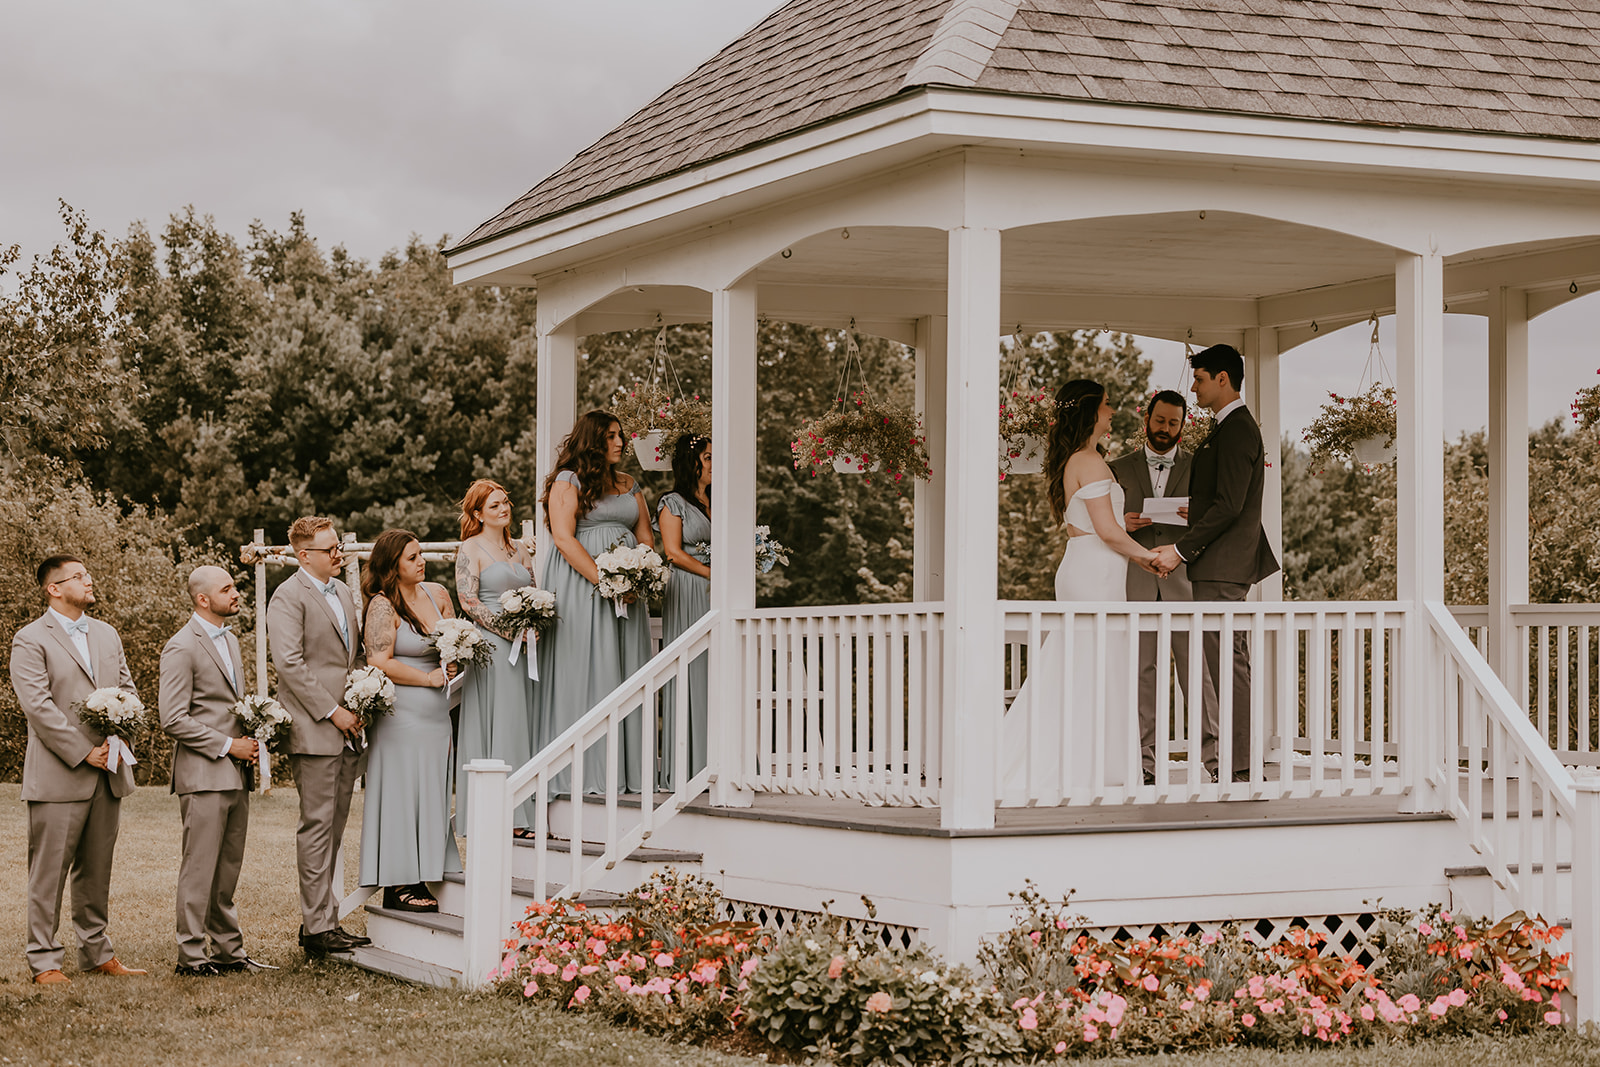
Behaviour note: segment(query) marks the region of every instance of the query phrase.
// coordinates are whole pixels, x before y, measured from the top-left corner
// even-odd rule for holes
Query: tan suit
[[[345,617],[346,638],[327,599],[305,571],[297,571],[274,592],[267,615],[269,645],[278,680],[278,698],[293,718],[290,751],[300,799],[300,821],[295,844],[305,934],[322,934],[337,926],[340,887],[333,886],[334,860],[344,832],[354,784],[361,772],[364,757],[346,748],[344,735],[328,720],[341,701],[349,672],[364,663],[359,621],[350,592],[341,580],[332,582]]]
[[[123,764],[115,774],[94,768],[85,758],[105,738],[80,724],[71,706],[86,699],[95,688],[117,687],[136,695],[119,636],[110,624],[90,618],[87,635],[92,667],[84,663],[70,638],[50,611],[18,631],[13,640],[10,668],[11,682],[29,727],[20,798],[28,803],[29,842],[27,959],[34,975],[61,968],[65,952],[56,937],[63,891],[70,872],[79,969],[87,971],[113,958],[114,952],[106,933],[110,877],[119,824],[120,798],[134,790],[133,769]]]
[[[179,794],[183,831],[183,849],[177,887],[176,914],[179,965],[194,967],[208,961],[207,938],[212,942],[211,962],[232,963],[246,958],[234,897],[246,845],[252,776],[246,766],[225,755],[230,741],[244,733],[231,708],[246,692],[238,641],[231,632],[224,635],[230,657],[227,665],[197,616],[168,641],[160,657],[160,725],[175,741],[172,765],[172,792]]]

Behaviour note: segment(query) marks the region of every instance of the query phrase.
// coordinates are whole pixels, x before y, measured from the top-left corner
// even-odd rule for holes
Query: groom
[[[1220,343],[1190,356],[1196,403],[1214,413],[1214,429],[1193,456],[1187,532],[1174,544],[1157,548],[1157,562],[1164,573],[1186,563],[1195,601],[1244,601],[1251,586],[1280,569],[1261,522],[1266,455],[1259,428],[1239,393],[1244,371],[1242,355],[1232,346]],[[1232,655],[1232,781],[1248,781],[1250,762],[1250,667],[1247,635],[1234,633]],[[1202,642],[1209,683],[1220,693],[1220,633],[1206,632]],[[1219,776],[1213,736],[1202,738],[1207,767]]]

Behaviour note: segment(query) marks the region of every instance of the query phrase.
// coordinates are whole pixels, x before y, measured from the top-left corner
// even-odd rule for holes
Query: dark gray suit
[[[1143,771],[1148,776],[1154,774],[1156,751],[1157,634],[1145,632],[1140,638],[1139,713]],[[1185,566],[1180,565],[1164,580],[1130,561],[1127,568],[1126,592],[1128,601],[1189,602],[1194,599]],[[1125,492],[1125,512],[1143,512],[1146,499],[1155,495],[1146,451],[1141,448],[1108,464]],[[1190,488],[1191,456],[1178,448],[1162,494],[1166,498],[1187,496]],[[1186,528],[1154,523],[1129,535],[1141,546],[1151,548],[1175,543]],[[1173,633],[1170,646],[1178,669],[1178,683],[1187,702],[1189,673],[1188,634]],[[1208,736],[1214,741],[1217,725],[1215,691],[1202,684],[1203,719]],[[1215,753],[1207,754],[1208,762],[1215,764]]]
[[[1190,485],[1189,528],[1176,543],[1177,552],[1187,563],[1196,601],[1244,601],[1250,586],[1280,569],[1261,521],[1265,470],[1265,451],[1259,428],[1248,408],[1240,405],[1216,426],[1194,455]],[[1233,775],[1249,770],[1250,710],[1250,674],[1248,637],[1236,632],[1233,641],[1232,700]],[[1220,633],[1207,633],[1203,639],[1205,663],[1213,683],[1220,687]]]
[[[231,964],[246,958],[234,897],[246,846],[252,776],[246,767],[225,754],[230,740],[244,734],[231,708],[245,694],[245,680],[238,642],[232,633],[225,634],[231,663],[226,666],[197,617],[193,618],[165,644],[160,661],[160,723],[174,741],[171,790],[179,795],[183,832],[183,848],[177,888],[176,913],[179,964],[192,967],[208,962],[207,939],[213,946],[210,961]]]

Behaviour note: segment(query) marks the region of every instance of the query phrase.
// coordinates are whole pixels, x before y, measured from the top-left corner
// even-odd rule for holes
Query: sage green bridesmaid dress
[[[559,620],[537,644],[540,683],[536,688],[536,749],[544,749],[651,658],[648,604],[642,598],[628,607],[627,617],[618,617],[612,601],[602,598],[590,581],[574,569],[559,551],[550,552],[540,584],[555,595]],[[602,496],[588,513],[578,516],[575,539],[595,558],[615,545],[636,546],[634,527],[638,520],[637,482],[629,492]],[[620,734],[619,791],[638,793],[646,780],[641,777],[641,712],[636,708],[625,718]],[[591,746],[583,759],[583,791],[588,793],[604,792],[606,777],[605,745],[603,740]],[[571,787],[568,771],[553,779],[552,794],[570,793]],[[572,471],[560,471],[556,479],[578,487],[581,483]]]
[[[526,645],[521,646],[516,664],[510,663],[511,641],[479,626],[479,631],[493,647],[493,657],[487,668],[468,666],[463,684],[458,733],[455,815],[455,829],[464,836],[468,829],[468,777],[465,766],[474,759],[500,759],[515,771],[533,758],[535,681],[529,677]],[[494,561],[479,573],[480,600],[489,611],[497,611],[500,596],[510,590],[532,585],[532,575],[519,561]],[[513,827],[532,827],[534,802],[531,798],[514,810]]]
[[[674,567],[665,592],[662,613],[662,640],[664,648],[709,612],[709,579]],[[703,653],[691,663],[688,674],[688,741],[689,773],[691,777],[707,765],[707,708],[708,654]],[[662,497],[658,508],[670,511],[682,521],[682,542],[685,552],[703,563],[710,564],[711,523],[709,517],[691,502],[674,492]],[[678,703],[675,682],[662,690],[661,788],[671,789],[680,784],[674,773],[675,741],[675,716]]]

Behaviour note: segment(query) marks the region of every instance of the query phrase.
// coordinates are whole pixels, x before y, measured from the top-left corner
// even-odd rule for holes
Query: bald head
[[[220,566],[204,565],[193,569],[188,580],[188,592],[198,615],[215,625],[221,625],[221,620],[235,616],[240,609],[241,599],[231,574]]]

